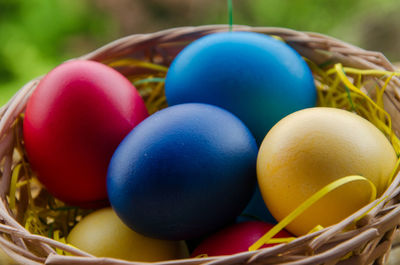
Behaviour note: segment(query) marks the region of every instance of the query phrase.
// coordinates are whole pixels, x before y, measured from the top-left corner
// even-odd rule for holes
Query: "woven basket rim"
[[[327,261],[336,261],[336,263],[352,249],[363,246],[367,241],[376,240],[369,247],[368,251],[361,252],[349,259],[345,260],[343,264],[363,264],[380,259],[384,262],[390,249],[391,238],[397,226],[400,222],[400,206],[396,197],[400,192],[400,175],[397,175],[388,189],[382,196],[339,223],[311,234],[300,237],[293,242],[251,252],[240,253],[235,255],[160,262],[154,263],[159,265],[164,264],[178,265],[183,264],[227,264],[248,263],[255,264],[260,263],[269,264],[275,260],[280,262],[284,261],[275,257],[279,253],[294,251],[301,249],[308,251],[317,249],[329,242],[341,242],[327,250],[318,254],[305,257],[290,256],[285,262],[295,265],[306,264],[315,264]],[[26,264],[89,264],[100,262],[98,264],[143,264],[139,262],[128,262],[105,258],[94,258],[89,254],[53,240],[31,234],[15,221],[8,208],[7,195],[11,173],[12,160],[10,153],[15,139],[10,131],[12,124],[23,111],[30,96],[42,77],[38,77],[24,85],[5,105],[0,108],[0,161],[4,158],[3,175],[0,185],[0,216],[4,221],[0,226],[0,231],[13,237],[15,243],[7,243],[3,236],[0,236],[0,246],[7,253],[19,262]],[[344,64],[357,67],[361,69],[374,69],[394,71],[394,67],[381,52],[368,51],[323,34],[276,27],[254,27],[242,25],[233,25],[233,31],[250,31],[279,36],[300,53],[313,60],[318,60],[324,56],[328,56],[324,52],[334,53],[334,58]],[[103,62],[113,58],[118,58],[135,54],[141,54],[145,50],[150,50],[163,44],[191,41],[207,34],[229,30],[227,25],[207,25],[203,26],[173,28],[151,33],[130,35],[111,42],[85,55],[76,58]],[[386,91],[388,102],[392,102],[389,112],[400,117],[399,98],[400,92],[400,82],[396,76]],[[367,216],[362,219],[364,223],[360,228],[347,232],[340,232],[356,218],[368,212]],[[35,243],[46,254],[38,257],[27,250],[24,240]],[[51,247],[60,248],[82,257],[58,256]],[[389,201],[394,203],[387,208],[384,204]],[[394,128],[397,134],[399,128]]]

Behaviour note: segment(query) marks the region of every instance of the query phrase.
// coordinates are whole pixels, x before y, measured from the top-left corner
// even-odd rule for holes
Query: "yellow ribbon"
[[[383,70],[379,70],[367,69],[368,70],[359,69],[348,67],[343,67],[343,71],[346,73],[354,74],[367,75],[376,75],[380,76],[387,75],[391,75],[400,76],[400,72],[392,72]],[[331,74],[336,73],[336,71],[335,69],[331,69],[327,71],[327,74]]]
[[[60,237],[60,232],[59,230],[55,230],[53,236],[54,240],[55,240],[61,243],[66,244],[66,241],[64,237]],[[56,248],[56,250],[57,254],[62,255],[69,255],[71,254],[60,249]],[[67,244],[71,246],[73,245]]]
[[[16,191],[18,178],[22,164],[18,164],[14,169],[12,174],[10,186],[9,197],[9,203],[10,209],[15,209],[16,197]]]
[[[285,227],[320,199],[326,195],[330,192],[345,184],[356,181],[365,181],[371,186],[371,190],[370,203],[376,199],[376,187],[371,181],[364,177],[355,175],[351,176],[344,177],[330,183],[322,188],[301,204],[293,211],[289,215],[284,218],[276,225],[263,236],[252,245],[249,247],[249,251],[253,251],[258,249],[270,240]]]
[[[287,243],[291,242],[296,239],[298,238],[294,237],[287,237],[285,238],[272,238],[268,240],[268,241],[264,243],[267,244],[274,244]]]

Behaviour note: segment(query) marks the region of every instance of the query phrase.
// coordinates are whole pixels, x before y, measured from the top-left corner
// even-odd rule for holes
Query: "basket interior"
[[[52,197],[38,182],[26,156],[22,134],[23,116],[26,103],[41,78],[28,82],[5,106],[0,109],[0,155],[1,183],[0,194],[2,199],[0,205],[2,219],[0,245],[14,260],[31,264],[42,264],[47,260],[48,264],[89,264],[101,261],[88,254],[65,244],[65,237],[73,226],[84,216],[92,211],[68,206]],[[318,90],[318,105],[345,109],[356,113],[374,123],[390,140],[398,155],[400,154],[400,143],[397,137],[400,131],[399,101],[398,92],[400,84],[390,63],[379,53],[366,51],[334,39],[319,34],[298,32],[286,29],[272,28],[254,28],[238,25],[234,30],[247,30],[277,36],[294,48],[306,59],[313,73]],[[270,248],[224,257],[213,257],[164,262],[163,264],[181,264],[222,263],[226,264],[249,263],[273,264],[286,262],[293,264],[380,264],[386,261],[395,230],[400,220],[399,190],[398,185],[400,180],[397,176],[383,195],[340,223],[299,238],[289,243]],[[146,35],[134,35],[113,42],[81,58],[98,61],[114,68],[128,78],[140,92],[150,113],[167,107],[164,91],[164,78],[170,64],[177,54],[188,44],[194,40],[211,33],[228,30],[226,26],[205,26],[205,27],[173,29]],[[140,264],[134,262],[130,263],[108,259],[101,259],[102,264]],[[361,71],[367,69],[375,71]]]

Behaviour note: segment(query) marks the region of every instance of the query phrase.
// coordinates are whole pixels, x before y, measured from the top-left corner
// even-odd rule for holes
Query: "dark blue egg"
[[[119,146],[113,156],[109,166],[107,178],[107,187],[111,205],[123,222],[137,232],[150,237],[177,240],[195,238],[220,228],[235,219],[242,211],[252,196],[256,179],[256,162],[258,149],[254,138],[245,125],[231,113],[218,107],[205,104],[183,104],[167,108],[154,114],[143,121],[129,133]]]
[[[316,102],[316,90],[311,72],[306,63],[296,51],[283,42],[262,34],[247,32],[227,32],[212,34],[201,38],[190,44],[175,58],[168,71],[165,84],[166,97],[169,105],[193,102],[207,103],[221,107],[231,112],[243,121],[252,132],[259,145],[272,126],[285,116],[298,110],[315,106]]]

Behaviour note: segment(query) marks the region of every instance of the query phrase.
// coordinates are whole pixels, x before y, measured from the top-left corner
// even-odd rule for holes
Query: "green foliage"
[[[400,16],[397,15],[400,11],[400,2],[397,0],[325,0],[250,0],[246,1],[240,0],[234,0],[234,23],[256,26],[284,27],[302,31],[308,31],[317,32],[338,38],[362,47],[376,50],[377,46],[369,45],[367,36],[370,24],[382,24],[390,13],[395,13],[396,17],[387,28],[389,34],[386,39],[378,40],[384,44],[398,35],[398,29],[394,25],[400,25]],[[207,16],[210,24],[226,23],[227,19],[225,14],[226,10],[222,8],[210,9],[210,14]],[[400,54],[384,51],[394,60],[400,60]]]
[[[45,73],[61,62],[78,54],[82,54],[94,48],[97,42],[105,41],[110,32],[111,21],[100,12],[92,7],[88,1],[68,0],[0,0],[0,105],[4,104],[12,94],[30,79]],[[90,47],[79,47],[79,38],[91,41],[95,44]],[[67,45],[72,42],[77,42],[78,51],[71,51]]]
[[[139,0],[131,1],[103,0],[99,1],[87,0],[0,0],[0,106],[25,83],[35,77],[44,74],[63,61],[86,53],[123,35],[146,32],[178,26],[187,25],[220,24],[228,24],[227,0],[194,0],[189,3],[185,0]],[[393,61],[400,60],[398,45],[400,41],[400,2],[396,0],[246,0],[233,0],[233,13],[234,23],[255,26],[272,26],[292,28],[296,30],[317,32],[335,37],[364,48],[383,52]],[[102,10],[95,7],[103,5]]]

